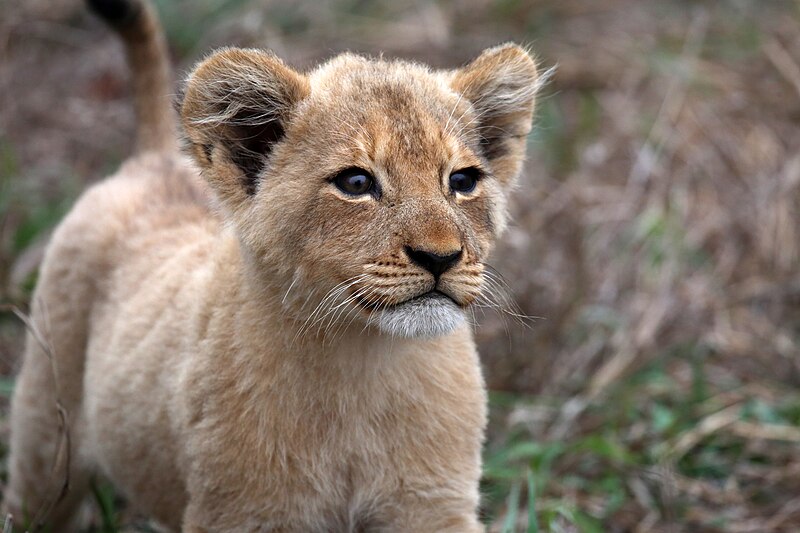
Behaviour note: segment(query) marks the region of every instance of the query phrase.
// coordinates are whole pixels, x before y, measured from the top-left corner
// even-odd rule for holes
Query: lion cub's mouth
[[[440,290],[435,289],[411,298],[397,305],[401,305],[408,302],[419,301],[426,302],[424,301],[439,300],[447,300],[451,302],[459,307],[465,307],[457,301],[451,296]]]
[[[384,332],[395,336],[410,337],[433,337],[446,334],[451,332],[463,324],[466,320],[462,306],[452,297],[441,291],[434,289],[401,302],[388,305],[360,301],[359,303],[370,311],[368,322]]]
[[[411,303],[415,302],[423,305],[427,303],[444,300],[453,304],[460,308],[466,307],[466,305],[460,303],[453,297],[444,292],[437,289],[432,289],[428,291],[411,297],[405,300],[398,302],[389,303],[372,301],[358,295],[354,295],[354,301],[367,311],[384,310],[395,308]]]

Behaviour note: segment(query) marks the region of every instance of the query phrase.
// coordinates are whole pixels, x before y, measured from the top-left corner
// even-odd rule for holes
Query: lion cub
[[[296,72],[269,52],[224,48],[200,62],[188,77],[178,107],[191,163],[175,149],[164,41],[150,4],[134,0],[91,0],[90,4],[124,37],[133,71],[139,127],[139,151],[114,175],[86,192],[52,237],[33,300],[32,317],[43,344],[31,333],[13,401],[9,484],[5,504],[18,522],[48,523],[56,532],[78,528],[80,504],[94,475],[105,475],[134,506],[175,532],[481,532],[477,514],[487,395],[466,314],[484,289],[484,262],[505,224],[507,196],[521,168],[538,86],[536,63],[525,50],[511,44],[489,49],[461,70],[438,71],[413,63],[340,55],[307,73]]]

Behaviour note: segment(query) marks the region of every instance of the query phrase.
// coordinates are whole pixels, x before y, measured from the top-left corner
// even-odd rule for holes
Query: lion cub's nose
[[[461,249],[455,252],[444,255],[440,255],[429,251],[414,249],[407,246],[405,248],[406,253],[413,263],[427,270],[437,278],[458,262],[462,255]]]

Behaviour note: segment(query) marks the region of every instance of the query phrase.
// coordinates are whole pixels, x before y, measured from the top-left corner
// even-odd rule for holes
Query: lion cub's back
[[[121,488],[131,496],[155,479],[163,487],[170,487],[176,493],[176,501],[164,502],[173,512],[183,506],[181,476],[177,469],[173,424],[153,422],[171,418],[166,409],[176,375],[175,366],[166,359],[177,356],[183,336],[167,330],[183,329],[175,322],[191,320],[191,308],[198,286],[213,268],[207,260],[222,229],[210,205],[206,188],[191,166],[179,155],[144,154],[127,161],[117,174],[89,188],[55,231],[47,252],[34,299],[49,319],[53,345],[60,346],[67,337],[77,335],[82,339],[72,343],[78,350],[58,350],[70,412],[76,414],[75,442],[94,466],[122,481]],[[144,465],[140,459],[156,442],[165,459]],[[131,435],[147,434],[148,439],[138,443]],[[115,472],[125,465],[135,465],[133,471]],[[122,438],[127,446],[113,446]],[[125,457],[117,456],[119,450],[126,451]],[[160,502],[144,502],[160,507]],[[117,435],[114,428],[126,431]]]
[[[184,241],[177,242],[169,236],[185,230],[194,230],[198,239],[211,239],[219,230],[219,221],[210,207],[210,191],[185,157],[172,154],[148,153],[128,160],[116,174],[96,184],[87,190],[58,227],[49,246],[45,266],[76,263],[94,280],[99,297],[108,296],[108,282],[115,272],[134,261],[147,260],[147,256],[157,257],[172,254],[171,248],[191,244]]]
[[[147,153],[128,160],[115,175],[92,186],[82,195],[54,232],[46,251],[32,303],[34,314],[40,305],[47,307],[49,313],[63,301],[82,301],[81,310],[91,311],[96,303],[112,296],[114,274],[134,261],[147,261],[148,257],[169,256],[179,248],[191,243],[174,238],[177,233],[189,230],[198,241],[212,241],[220,232],[219,220],[210,206],[211,195],[206,185],[184,157],[173,154]]]

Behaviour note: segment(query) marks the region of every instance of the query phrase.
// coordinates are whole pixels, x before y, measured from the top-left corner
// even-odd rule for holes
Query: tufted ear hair
[[[480,56],[464,67],[453,72],[449,85],[473,105],[476,113],[477,127],[480,137],[480,146],[496,177],[503,183],[510,184],[516,179],[525,155],[526,137],[530,130],[538,91],[542,84],[535,61],[527,51],[515,44],[506,44],[485,50]]]
[[[188,77],[180,107],[181,120],[193,155],[211,185],[224,202],[235,205],[255,194],[260,179],[269,163],[269,157],[277,143],[283,138],[287,122],[297,104],[309,94],[310,86],[306,77],[288,67],[274,55],[259,50],[223,49],[201,62]]]

